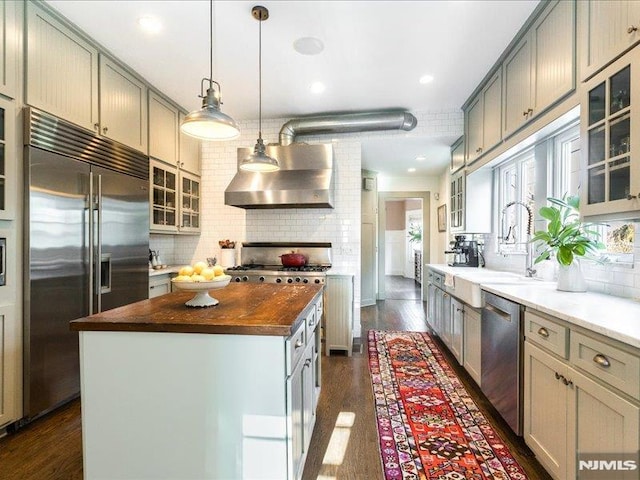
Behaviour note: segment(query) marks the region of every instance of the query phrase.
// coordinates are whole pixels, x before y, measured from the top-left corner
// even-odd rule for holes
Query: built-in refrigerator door
[[[79,363],[78,334],[69,330],[69,321],[89,314],[89,268],[88,195],[90,168],[87,164],[35,148],[28,148],[27,190],[25,197],[27,247],[24,252],[27,257],[25,264],[29,266],[28,276],[25,280],[25,349],[24,356],[25,388],[24,396],[25,417],[32,418],[79,394]]]
[[[97,262],[95,287],[96,299],[95,304],[100,312],[148,298],[149,277],[148,273],[149,243],[149,204],[148,181],[99,167],[92,166],[92,175],[98,200],[95,224],[97,230],[95,237],[96,241],[94,249]]]

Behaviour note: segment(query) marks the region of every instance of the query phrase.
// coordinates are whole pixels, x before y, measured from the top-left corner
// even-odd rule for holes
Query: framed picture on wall
[[[438,230],[440,232],[445,232],[446,230],[446,221],[447,217],[446,214],[446,204],[442,204],[444,205],[439,206],[437,210]]]

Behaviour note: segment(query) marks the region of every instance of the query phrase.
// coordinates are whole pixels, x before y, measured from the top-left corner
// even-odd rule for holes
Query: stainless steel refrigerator
[[[69,330],[69,321],[148,298],[149,201],[148,184],[148,157],[36,110],[25,109],[26,140],[25,157],[25,232],[25,257],[24,416],[27,421],[47,412],[77,396],[80,390],[78,333]]]

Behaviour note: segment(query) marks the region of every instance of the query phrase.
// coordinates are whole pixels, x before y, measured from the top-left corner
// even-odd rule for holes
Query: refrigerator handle
[[[94,265],[95,261],[94,250],[94,244],[95,240],[94,235],[94,187],[93,172],[89,172],[89,177],[88,209],[88,229],[89,235],[88,242],[89,276],[88,274],[89,286],[88,292],[89,294],[89,315],[94,314]]]
[[[97,311],[99,314],[102,310],[101,301],[103,271],[102,270],[103,265],[102,244],[102,175],[98,174],[97,177],[97,195],[96,199],[97,207],[97,230],[96,235],[97,239],[96,246],[97,250],[95,258],[96,269],[95,282],[95,290],[97,297]],[[110,290],[110,278],[109,280],[109,292]],[[109,257],[109,267],[110,265],[110,255]],[[110,267],[109,270],[109,278],[110,276]]]

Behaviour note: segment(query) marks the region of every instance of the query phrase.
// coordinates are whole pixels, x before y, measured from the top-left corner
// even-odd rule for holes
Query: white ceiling
[[[538,0],[458,1],[215,1],[214,6],[214,77],[222,86],[223,111],[237,119],[256,119],[258,115],[258,23],[250,14],[253,5],[260,4],[269,8],[270,17],[263,25],[263,118],[290,118],[309,114],[399,108],[418,111],[460,107],[478,84],[535,7]],[[209,1],[103,1],[47,0],[50,4],[157,88],[189,111],[199,108],[200,80],[209,74]],[[411,138],[369,142],[363,146],[363,168],[390,174],[405,173],[409,165],[418,168],[417,174],[438,174],[448,162],[448,147],[455,138],[431,136],[427,138]],[[293,49],[293,41],[306,36],[318,37],[324,44],[324,52],[314,56],[301,55]],[[162,24],[162,30],[156,35],[145,34],[138,28],[137,19],[144,15],[156,16]],[[309,92],[309,85],[320,80],[327,86],[325,92],[317,96]],[[434,75],[433,83],[422,85],[417,80],[424,74]],[[416,165],[415,156],[428,155],[428,167]]]

